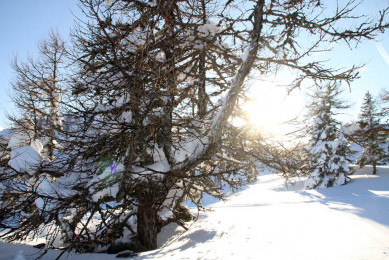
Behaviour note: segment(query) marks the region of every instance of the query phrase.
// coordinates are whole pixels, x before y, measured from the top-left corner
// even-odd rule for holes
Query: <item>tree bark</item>
[[[200,53],[199,60],[199,76],[198,97],[198,115],[200,120],[204,119],[204,118],[207,113],[207,103],[206,82],[206,61],[205,52],[204,50]],[[206,9],[206,5],[204,0],[201,1],[202,15],[202,19],[203,25],[207,23]]]
[[[139,242],[144,246],[143,250],[147,251],[149,250],[153,250],[157,248],[157,236],[158,232],[157,217],[157,212],[154,208],[151,203],[140,203],[137,214],[137,230]],[[151,199],[148,201],[152,201],[152,197]]]

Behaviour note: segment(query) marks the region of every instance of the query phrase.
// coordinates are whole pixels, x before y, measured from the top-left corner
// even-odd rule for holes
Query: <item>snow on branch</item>
[[[263,18],[263,12],[265,4],[265,0],[259,0],[254,8],[253,13],[254,18],[253,27],[250,37],[250,42],[245,52],[244,58],[240,67],[231,81],[229,89],[226,95],[222,100],[222,106],[221,108],[212,121],[212,124],[205,138],[201,139],[197,139],[191,142],[191,146],[195,148],[190,156],[188,156],[185,164],[184,165],[180,159],[176,160],[176,165],[175,170],[190,168],[200,160],[216,146],[219,144],[222,136],[222,130],[225,126],[229,117],[231,115],[239,97],[239,94],[242,90],[244,81],[249,73],[253,65],[258,52],[260,35],[262,30]],[[184,152],[183,153],[184,146],[181,148],[175,151],[175,158],[180,158]],[[189,143],[187,140],[183,143]]]

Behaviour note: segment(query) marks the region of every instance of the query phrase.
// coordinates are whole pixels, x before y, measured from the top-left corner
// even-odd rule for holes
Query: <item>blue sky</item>
[[[10,87],[9,81],[13,78],[13,73],[10,67],[10,62],[14,54],[17,54],[21,60],[25,59],[28,55],[36,54],[36,46],[37,42],[45,37],[50,29],[58,30],[66,39],[74,20],[72,12],[80,16],[80,12],[77,6],[77,0],[0,0],[0,33],[1,37],[0,42],[0,126],[4,126],[8,124],[6,118],[5,111],[11,111],[14,109],[9,97]],[[355,118],[358,112],[365,93],[368,89],[374,95],[378,95],[382,89],[389,89],[389,30],[384,35],[380,35],[376,41],[372,41],[361,43],[358,49],[351,51],[345,46],[335,46],[335,52],[318,55],[319,59],[326,59],[330,58],[333,65],[339,67],[345,67],[355,64],[359,64],[366,63],[365,67],[360,71],[361,78],[352,84],[352,91],[345,93],[345,97],[354,105],[349,112],[350,118]],[[389,4],[388,0],[368,0],[363,4],[362,9],[368,14],[376,13],[379,7],[383,7]]]
[[[5,111],[13,112],[13,107],[9,97],[10,87],[9,81],[13,78],[13,72],[10,66],[10,62],[15,54],[22,60],[25,60],[27,56],[36,54],[36,47],[38,42],[44,38],[51,29],[56,30],[66,39],[73,24],[73,17],[72,12],[79,16],[80,13],[77,6],[77,0],[0,0],[0,33],[1,37],[0,42],[0,126],[4,126],[8,124],[6,118]]]

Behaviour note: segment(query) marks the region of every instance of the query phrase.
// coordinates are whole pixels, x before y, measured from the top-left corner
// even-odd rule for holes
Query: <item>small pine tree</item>
[[[325,89],[317,91],[314,96],[314,101],[311,105],[311,112],[314,117],[314,123],[311,132],[311,142],[309,150],[310,166],[311,170],[306,185],[306,189],[322,188],[346,184],[350,179],[346,176],[352,173],[349,167],[350,160],[348,157],[351,153],[343,133],[339,128],[340,123],[332,117],[336,114],[334,110],[346,108],[342,101],[337,98],[340,93],[338,86],[334,85],[328,85]]]
[[[365,95],[364,100],[361,107],[361,112],[359,116],[359,123],[362,129],[355,133],[356,141],[363,149],[362,153],[358,157],[356,162],[360,168],[370,163],[373,167],[373,174],[377,173],[376,165],[385,158],[385,138],[380,131],[380,120],[382,116],[382,113],[378,111],[375,100],[368,91]]]

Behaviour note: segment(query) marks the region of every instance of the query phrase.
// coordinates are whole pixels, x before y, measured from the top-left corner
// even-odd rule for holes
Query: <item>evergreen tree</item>
[[[346,108],[343,101],[338,98],[339,93],[339,87],[335,84],[329,85],[323,90],[318,89],[314,96],[314,101],[311,105],[311,114],[314,118],[314,123],[311,132],[311,141],[309,151],[310,164],[311,171],[306,182],[306,188],[309,189],[330,187],[334,185],[341,185],[346,184],[350,179],[346,176],[352,173],[349,167],[349,158],[350,152],[347,141],[339,128],[340,124],[334,117],[337,113],[337,110]]]
[[[382,160],[386,158],[386,145],[385,135],[381,131],[381,127],[380,122],[382,115],[382,113],[378,111],[375,100],[368,91],[365,95],[364,100],[361,107],[361,112],[359,116],[359,123],[362,129],[355,133],[355,140],[363,149],[362,153],[357,157],[357,163],[360,168],[370,163],[373,167],[373,174],[377,173],[376,165]]]

